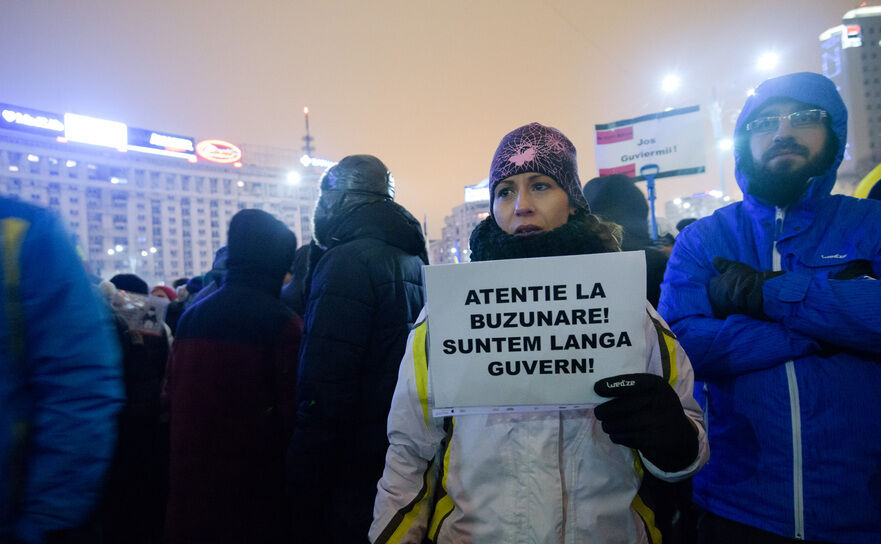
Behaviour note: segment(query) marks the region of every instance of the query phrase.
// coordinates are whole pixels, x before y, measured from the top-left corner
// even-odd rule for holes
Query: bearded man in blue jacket
[[[881,439],[881,280],[881,203],[830,194],[845,149],[847,112],[833,82],[814,73],[796,73],[768,80],[756,88],[740,114],[735,131],[736,178],[745,198],[691,225],[679,235],[668,265],[659,308],[691,358],[697,379],[704,381],[711,460],[694,479],[694,502],[705,511],[698,525],[699,542],[881,542]]]

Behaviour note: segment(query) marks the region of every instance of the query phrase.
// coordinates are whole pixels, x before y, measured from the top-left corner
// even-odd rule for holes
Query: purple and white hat
[[[495,186],[500,181],[514,175],[530,172],[542,174],[554,179],[568,195],[571,204],[589,211],[589,207],[582,192],[577,166],[576,149],[570,140],[559,130],[534,122],[516,129],[504,136],[493,157],[489,176],[490,210],[492,210]]]

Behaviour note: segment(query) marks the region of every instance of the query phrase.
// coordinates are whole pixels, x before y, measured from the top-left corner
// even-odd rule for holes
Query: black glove
[[[601,380],[594,385],[595,392],[601,396],[615,398],[597,406],[594,412],[596,418],[602,422],[602,427],[614,443],[637,449],[653,464],[665,472],[676,472],[684,469],[694,462],[698,454],[698,433],[684,412],[677,394],[663,378],[654,374],[641,373],[619,375]]]
[[[832,280],[848,280],[860,278],[867,276],[873,279],[878,279],[878,275],[875,273],[870,261],[863,259],[851,261],[847,267],[832,276]]]
[[[763,309],[763,294],[762,289],[764,281],[782,275],[785,271],[758,271],[743,263],[718,257],[713,259],[713,265],[721,273],[710,279],[708,286],[708,294],[715,317],[722,319],[734,314],[743,314],[758,319],[769,320]]]

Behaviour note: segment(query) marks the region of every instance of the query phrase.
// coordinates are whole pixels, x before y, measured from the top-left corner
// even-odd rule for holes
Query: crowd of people
[[[644,352],[631,371],[597,380],[593,392],[604,401],[588,408],[435,416],[431,397],[429,346],[432,320],[425,307],[426,244],[419,221],[395,201],[395,181],[385,164],[371,155],[350,155],[324,172],[314,213],[314,241],[298,249],[295,235],[275,217],[258,209],[241,210],[230,221],[227,240],[207,274],[151,287],[135,274],[120,274],[99,284],[89,279],[60,222],[48,211],[0,196],[0,543],[491,543],[634,542],[712,543],[881,542],[881,406],[873,396],[881,386],[881,201],[830,194],[845,152],[847,112],[833,82],[815,73],[798,73],[767,80],[748,98],[735,127],[735,175],[745,198],[702,219],[679,223],[679,236],[663,245],[649,238],[646,198],[630,177],[616,175],[580,182],[575,146],[560,130],[533,122],[504,135],[489,163],[490,213],[470,234],[471,259],[517,269],[519,259],[639,251],[645,254]]]

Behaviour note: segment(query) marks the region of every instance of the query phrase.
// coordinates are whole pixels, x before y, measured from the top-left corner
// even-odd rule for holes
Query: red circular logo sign
[[[229,142],[215,139],[203,140],[196,144],[196,154],[200,157],[208,161],[226,164],[234,163],[241,160],[242,156],[242,152],[240,148]]]

